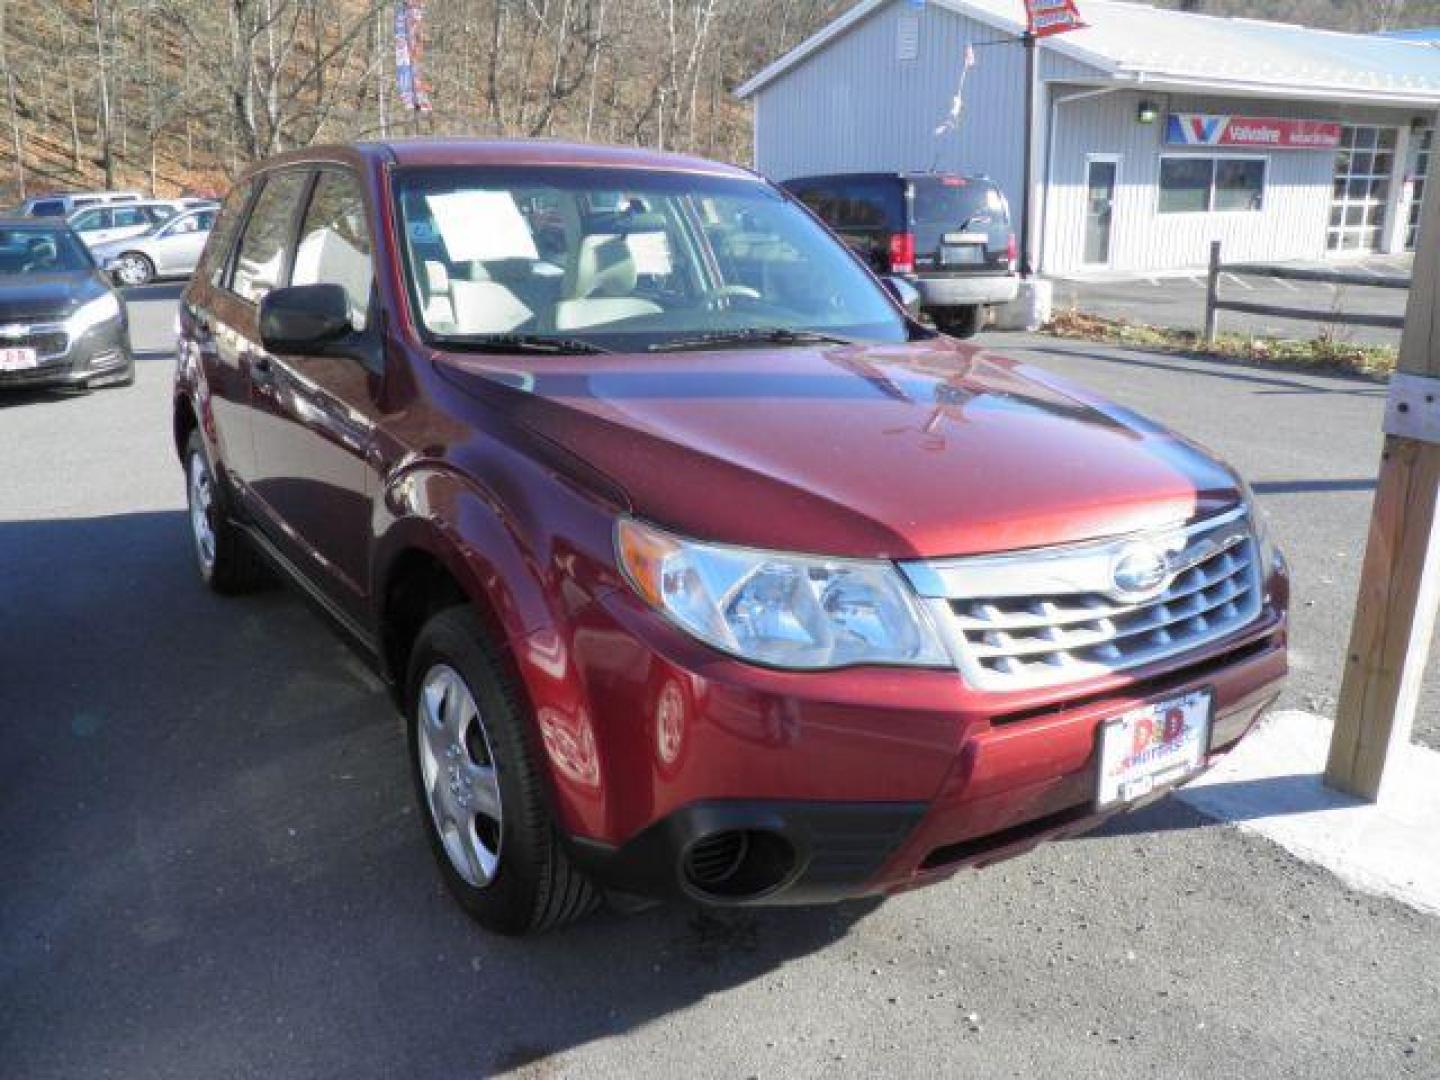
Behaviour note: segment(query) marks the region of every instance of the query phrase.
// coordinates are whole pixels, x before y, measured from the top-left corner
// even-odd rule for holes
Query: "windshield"
[[[31,228],[19,229],[0,229],[0,275],[11,275],[82,272],[92,269],[93,264],[83,245],[67,226],[54,229]]]
[[[769,186],[749,180],[633,171],[556,168],[476,168],[409,169],[399,173],[399,201],[407,252],[407,272],[422,327],[443,344],[501,334],[556,339],[620,352],[693,346],[697,337],[723,339],[773,331],[784,342],[808,334],[848,340],[895,342],[906,340],[907,326],[888,299],[850,255],[805,213]]]

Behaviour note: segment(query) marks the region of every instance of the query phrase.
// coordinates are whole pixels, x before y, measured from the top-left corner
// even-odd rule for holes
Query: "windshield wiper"
[[[509,353],[530,353],[554,355],[580,354],[589,355],[607,353],[611,351],[592,343],[579,339],[524,333],[497,333],[473,335],[433,335],[440,345],[470,351]]]
[[[858,343],[852,339],[816,331],[778,328],[749,328],[715,331],[653,344],[648,351],[673,351],[698,350],[755,344],[800,345],[820,344],[853,345]]]

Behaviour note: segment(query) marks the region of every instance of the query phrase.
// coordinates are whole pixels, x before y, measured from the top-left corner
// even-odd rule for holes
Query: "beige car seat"
[[[558,330],[572,330],[602,325],[662,311],[658,304],[632,295],[638,280],[638,273],[634,257],[623,236],[612,234],[595,234],[583,238],[578,250],[573,280],[567,298],[556,305],[555,325]]]
[[[424,312],[425,323],[433,331],[441,333],[476,334],[504,333],[514,330],[531,319],[534,313],[508,288],[490,279],[481,263],[468,264],[473,278],[452,278],[444,263],[428,259],[425,263],[426,302]]]

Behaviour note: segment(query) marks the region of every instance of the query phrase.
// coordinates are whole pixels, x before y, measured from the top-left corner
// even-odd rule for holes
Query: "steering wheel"
[[[737,301],[744,301],[764,303],[764,298],[758,290],[748,286],[730,284],[708,290],[704,295],[704,303],[708,309],[718,311],[727,309],[735,305]]]
[[[731,297],[758,300],[763,300],[762,294],[757,290],[749,286],[729,284],[712,291],[712,298],[727,298]]]

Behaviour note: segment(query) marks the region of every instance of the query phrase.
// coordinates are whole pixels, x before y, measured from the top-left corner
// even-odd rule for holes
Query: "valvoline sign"
[[[1165,142],[1169,145],[1294,150],[1332,150],[1340,147],[1342,127],[1338,122],[1280,118],[1265,118],[1208,114],[1173,113],[1168,116]]]

